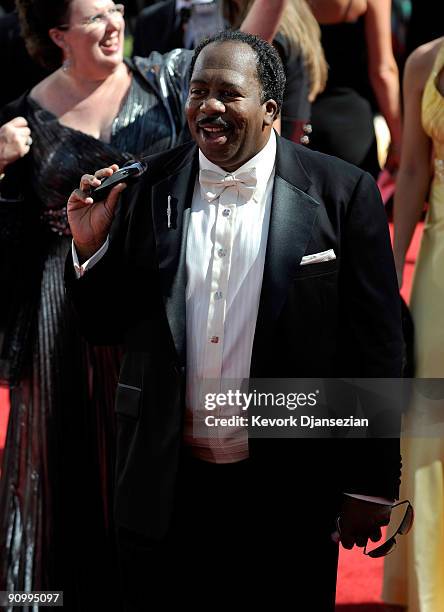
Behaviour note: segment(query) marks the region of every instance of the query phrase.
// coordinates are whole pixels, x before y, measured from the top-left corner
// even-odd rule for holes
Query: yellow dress
[[[444,612],[444,426],[444,399],[427,399],[422,392],[415,392],[411,405],[405,419],[402,443],[403,467],[403,478],[401,488],[401,499],[410,499],[415,508],[415,523],[412,531],[407,537],[398,537],[396,550],[385,559],[383,601],[407,606],[408,612]],[[444,97],[436,87],[437,77],[444,67],[444,42],[440,48],[423,94],[422,103],[422,124],[425,131],[432,140],[434,152],[434,175],[429,198],[429,208],[424,227],[424,232],[417,261],[410,305],[415,326],[415,354],[416,374],[417,378],[444,378]],[[417,383],[428,385],[425,380]]]

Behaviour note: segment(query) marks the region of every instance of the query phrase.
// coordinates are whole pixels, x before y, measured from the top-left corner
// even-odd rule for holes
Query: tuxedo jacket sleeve
[[[109,248],[104,257],[80,279],[75,278],[71,253],[67,258],[65,272],[66,288],[74,306],[83,334],[93,344],[125,344],[132,348],[138,344],[147,346],[154,335],[168,339],[171,335],[166,319],[156,241],[153,228],[153,204],[151,194],[153,185],[175,168],[192,146],[187,144],[176,148],[166,154],[162,153],[147,157],[148,170],[141,180],[128,187],[120,198],[109,236]],[[165,201],[161,203],[165,224],[167,223],[167,201],[165,196]],[[166,327],[158,324],[162,320]]]

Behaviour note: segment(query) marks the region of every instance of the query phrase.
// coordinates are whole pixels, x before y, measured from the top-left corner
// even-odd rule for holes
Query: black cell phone
[[[99,187],[96,188],[89,194],[93,201],[98,202],[104,200],[115,185],[123,182],[127,184],[142,175],[147,170],[147,164],[141,161],[129,161],[122,168],[117,171],[111,176],[104,179]]]

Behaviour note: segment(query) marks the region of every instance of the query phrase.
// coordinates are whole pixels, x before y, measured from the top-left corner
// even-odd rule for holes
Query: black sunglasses
[[[414,518],[414,511],[411,504],[407,499],[392,506],[392,509],[407,503],[406,510],[398,528],[393,535],[382,544],[378,546],[373,550],[367,551],[367,544],[364,549],[364,555],[374,558],[384,557],[392,552],[396,546],[396,536],[401,535],[406,535],[410,530],[413,524]]]
[[[399,526],[393,535],[383,543],[370,551],[367,551],[367,543],[364,549],[363,554],[372,558],[378,558],[383,557],[391,553],[396,546],[396,536],[401,535],[406,535],[410,530],[414,521],[414,511],[411,503],[407,500],[393,504],[392,509],[402,505],[407,504],[407,507]],[[337,526],[338,532],[340,535],[340,527],[339,523],[340,517],[337,517]]]

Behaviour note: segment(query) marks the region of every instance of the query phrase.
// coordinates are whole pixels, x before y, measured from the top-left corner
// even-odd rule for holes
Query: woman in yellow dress
[[[407,60],[404,79],[404,92],[405,112],[401,163],[397,181],[394,214],[395,231],[394,252],[400,286],[406,253],[426,199],[429,204],[420,251],[417,261],[410,305],[415,327],[415,377],[420,378],[444,378],[444,36],[418,48]],[[397,549],[386,559],[383,598],[387,602],[407,606],[408,612],[444,612],[444,456],[444,401],[438,385],[432,386],[426,381],[418,381],[406,416],[402,446],[403,463],[402,498],[409,498],[414,505],[416,516],[413,532],[407,539],[399,538]]]

